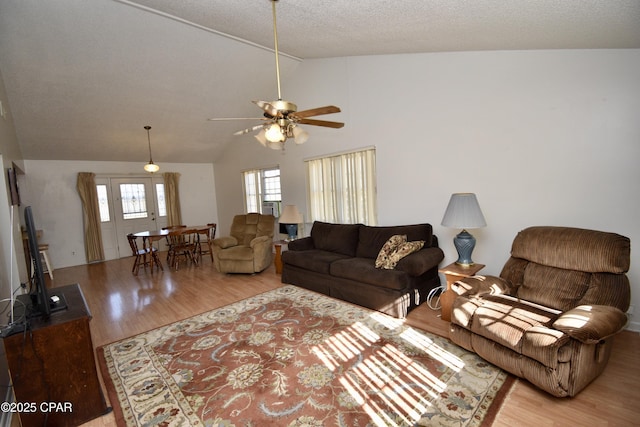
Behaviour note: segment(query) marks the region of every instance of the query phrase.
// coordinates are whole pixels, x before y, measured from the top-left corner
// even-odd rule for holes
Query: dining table
[[[169,230],[161,229],[159,230],[152,230],[142,231],[132,234],[136,237],[142,238],[143,242],[143,249],[151,248],[152,243],[163,238],[169,235]]]
[[[200,255],[200,234],[206,234],[211,226],[209,225],[196,225],[192,226],[182,226],[178,228],[173,228],[171,227],[158,230],[152,230],[140,231],[132,234],[136,237],[142,238],[142,248],[152,251],[152,246],[154,242],[167,237],[172,231],[175,232],[177,231],[181,234],[194,234],[196,240],[194,244],[198,251],[193,255]]]

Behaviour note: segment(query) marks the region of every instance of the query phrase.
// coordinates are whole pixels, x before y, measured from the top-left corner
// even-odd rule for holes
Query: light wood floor
[[[208,258],[199,267],[183,266],[177,271],[152,272],[141,270],[137,278],[131,274],[132,258],[55,270],[52,286],[80,283],[93,316],[91,323],[93,342],[96,347],[276,288],[282,285],[273,267],[258,275],[224,275],[217,272]],[[640,334],[624,331],[615,341],[612,357],[604,373],[575,398],[555,398],[535,388],[525,381],[518,380],[508,396],[493,426],[619,426],[640,425],[640,407],[638,400],[640,389],[640,370],[637,365],[640,360]],[[447,323],[439,319],[439,311],[434,311],[425,304],[410,313],[407,321],[410,325],[447,337]],[[113,415],[107,415],[89,423],[84,426],[115,426]]]

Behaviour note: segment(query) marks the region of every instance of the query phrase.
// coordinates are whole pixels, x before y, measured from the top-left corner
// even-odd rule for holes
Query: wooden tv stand
[[[89,325],[91,315],[79,285],[75,284],[47,290],[50,294],[63,295],[68,308],[52,314],[48,320],[40,318],[28,319],[29,325],[25,330],[3,338],[8,363],[14,390],[16,409],[23,427],[48,425],[55,426],[76,426],[109,412],[98,377]],[[29,296],[20,296],[21,302],[30,301]],[[18,308],[14,304],[14,312]]]

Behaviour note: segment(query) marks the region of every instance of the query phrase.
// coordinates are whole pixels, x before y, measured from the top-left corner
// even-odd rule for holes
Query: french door
[[[157,230],[167,225],[166,211],[164,203],[164,185],[161,177],[128,177],[126,178],[110,178],[96,179],[96,185],[103,185],[107,195],[99,196],[101,208],[103,211],[103,197],[108,199],[109,217],[105,222],[105,215],[102,215],[102,223],[103,247],[106,260],[132,256],[131,251],[127,238],[127,234],[148,230]]]

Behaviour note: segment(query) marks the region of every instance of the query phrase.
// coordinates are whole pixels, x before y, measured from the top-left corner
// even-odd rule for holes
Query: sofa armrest
[[[231,236],[226,236],[228,237],[222,237],[214,239],[212,242],[213,245],[222,249],[223,249],[238,245],[238,243],[237,239]]]
[[[496,276],[483,276],[477,275],[459,280],[452,284],[451,288],[457,295],[470,297],[488,294],[511,294],[513,287],[510,281]]]
[[[553,324],[552,327],[584,343],[591,344],[597,343],[602,340],[619,332],[624,329],[628,321],[627,315],[619,309],[615,307],[603,305],[582,305],[563,313]]]
[[[253,251],[254,270],[257,272],[263,270],[269,266],[273,259],[273,242],[272,237],[268,236],[260,236],[251,240],[249,245]]]
[[[249,245],[254,251],[256,247],[264,246],[265,245],[270,246],[272,239],[270,236],[258,236],[251,240]]]
[[[287,249],[290,250],[299,251],[306,250],[310,250],[314,248],[314,246],[312,238],[308,236],[288,242]]]
[[[395,268],[397,270],[403,271],[412,276],[417,277],[438,266],[440,262],[444,259],[444,253],[440,248],[434,247],[428,247],[430,248],[425,248],[411,254],[401,259],[397,264]]]

